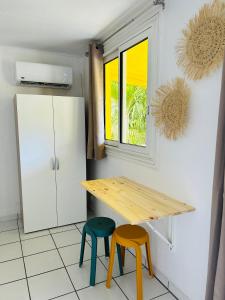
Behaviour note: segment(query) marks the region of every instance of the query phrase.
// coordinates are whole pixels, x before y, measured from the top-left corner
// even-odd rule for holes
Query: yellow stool
[[[125,253],[125,248],[134,248],[136,253],[136,271],[137,293],[137,300],[143,300],[142,273],[142,260],[141,245],[145,244],[148,266],[149,275],[152,277],[154,274],[151,259],[150,247],[150,243],[149,236],[146,230],[142,227],[137,225],[132,225],[128,224],[126,225],[122,225],[116,228],[112,236],[110,256],[108,272],[107,277],[106,287],[110,289],[110,283],[112,278],[113,264],[114,264],[115,248],[116,244],[119,244],[121,246],[122,262],[124,267]]]

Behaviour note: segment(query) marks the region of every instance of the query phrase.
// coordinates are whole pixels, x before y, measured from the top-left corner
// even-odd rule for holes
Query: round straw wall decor
[[[183,68],[185,73],[189,79],[198,80],[207,75],[218,67],[221,63],[223,59],[225,47],[225,5],[220,0],[216,0],[211,4],[205,4],[194,18],[190,20],[188,26],[183,32],[183,38],[178,42],[177,49],[178,58],[177,63]]]
[[[188,111],[190,95],[190,90],[185,81],[181,78],[177,78],[166,85],[162,85],[156,92],[156,96],[153,100],[152,106],[152,114],[155,118],[155,125],[160,129],[161,133],[165,135],[169,139],[176,139],[182,135],[187,125],[188,117]]]

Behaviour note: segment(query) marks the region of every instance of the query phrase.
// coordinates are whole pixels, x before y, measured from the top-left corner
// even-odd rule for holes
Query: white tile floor
[[[103,240],[99,240],[98,247],[98,256],[96,278],[96,287],[89,287],[91,247],[90,239],[87,239],[83,266],[81,270],[78,264],[79,260],[81,233],[83,224],[76,224],[37,232],[29,234],[24,234],[21,223],[14,220],[0,223],[0,300],[48,300],[52,299],[65,300],[124,300],[128,299],[132,300],[136,300],[136,291],[135,258],[131,253],[127,251],[124,270],[125,276],[119,276],[118,262],[115,260],[112,284],[110,289],[105,288],[105,283],[107,271],[108,259],[104,257],[104,247]],[[144,300],[156,299],[159,300],[176,300],[173,296],[156,278],[150,279],[146,270],[143,266],[143,276]]]

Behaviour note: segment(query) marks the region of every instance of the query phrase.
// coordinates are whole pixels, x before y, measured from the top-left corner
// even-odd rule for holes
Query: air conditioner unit
[[[68,89],[71,88],[72,84],[73,77],[72,72],[72,67],[66,67],[54,65],[36,63],[24,62],[16,62],[16,80],[18,85],[39,86],[43,87],[60,88]]]

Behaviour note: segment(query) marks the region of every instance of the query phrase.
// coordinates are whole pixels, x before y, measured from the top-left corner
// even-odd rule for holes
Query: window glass
[[[145,40],[122,52],[121,57],[122,65],[121,63],[122,75],[122,128],[121,132],[122,136],[122,143],[123,143],[141,146],[146,146],[146,117],[148,108],[147,101],[148,61],[148,39]]]
[[[119,104],[118,106],[119,96],[119,76],[118,74],[119,70],[118,66],[119,62],[118,58],[116,58],[111,61],[105,64],[104,67],[104,71],[105,101],[105,139],[108,140],[114,141],[118,141],[118,117],[119,113],[118,110]]]

